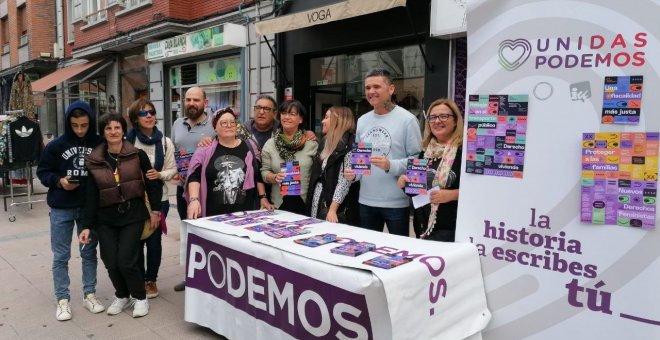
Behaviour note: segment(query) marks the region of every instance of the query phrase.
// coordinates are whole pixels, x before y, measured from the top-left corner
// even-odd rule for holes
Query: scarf
[[[138,128],[134,128],[129,131],[126,138],[130,142],[134,144],[136,139],[136,138],[142,143],[146,145],[155,145],[155,156],[154,167],[157,171],[161,171],[163,167],[164,163],[163,135],[157,128],[158,127],[154,126],[151,136],[147,136]]]
[[[424,156],[427,159],[434,159],[441,158],[441,160],[432,183],[432,187],[438,186],[441,190],[452,184],[454,179],[450,179],[449,175],[455,159],[458,147],[458,144],[453,139],[446,144],[439,144],[436,139],[432,138],[425,151]],[[419,237],[423,239],[432,233],[436,220],[436,215],[439,205],[431,203],[431,211],[429,217],[427,228]]]
[[[274,137],[276,149],[277,149],[281,158],[285,161],[295,161],[295,153],[303,148],[306,141],[302,130],[298,129],[290,141],[284,134],[281,128],[277,130]]]

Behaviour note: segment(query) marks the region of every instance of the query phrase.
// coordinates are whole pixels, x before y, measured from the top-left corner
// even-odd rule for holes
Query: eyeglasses
[[[443,122],[447,121],[450,117],[452,118],[455,116],[452,114],[440,114],[438,115],[432,115],[428,116],[428,121],[431,122]]]
[[[289,112],[281,112],[280,115],[283,116],[289,116],[294,117],[300,115],[296,112],[292,111],[287,111]]]
[[[146,117],[148,115],[155,116],[156,114],[156,110],[151,109],[153,110],[148,110],[140,111],[139,114],[140,117]]]
[[[262,110],[267,113],[273,112],[274,110],[273,108],[265,106],[256,105],[253,107],[254,111],[258,111]]]
[[[234,127],[238,124],[237,123],[234,119],[233,121],[219,121],[220,126],[224,128],[229,127]]]

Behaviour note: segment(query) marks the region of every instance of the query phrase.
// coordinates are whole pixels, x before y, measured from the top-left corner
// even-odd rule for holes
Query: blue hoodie
[[[64,209],[84,207],[85,189],[88,171],[85,165],[85,158],[103,139],[96,134],[96,116],[88,104],[80,99],[71,104],[67,109],[65,115],[66,122],[64,134],[47,144],[39,162],[37,170],[37,176],[42,184],[48,188],[47,203],[51,208]],[[71,126],[71,112],[76,109],[80,109],[88,113],[90,120],[89,129],[84,137],[80,138],[76,135]],[[74,190],[65,190],[59,186],[60,179],[67,176],[79,181],[80,185]]]

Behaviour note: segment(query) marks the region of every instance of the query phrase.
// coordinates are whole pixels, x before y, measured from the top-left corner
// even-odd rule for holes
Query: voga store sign
[[[328,8],[319,8],[309,12],[306,14],[307,18],[309,24],[323,23],[326,21],[330,21],[332,18],[330,7],[326,7]]]

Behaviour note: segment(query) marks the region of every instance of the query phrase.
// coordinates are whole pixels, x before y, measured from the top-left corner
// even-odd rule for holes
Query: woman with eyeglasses
[[[172,179],[177,173],[176,164],[174,158],[174,146],[170,138],[164,136],[162,132],[156,127],[156,111],[153,103],[144,99],[138,99],[129,107],[128,116],[133,128],[128,131],[127,140],[137,148],[144,151],[148,155],[152,168],[146,173],[146,177],[151,180],[155,180],[161,183],[163,192],[160,207],[160,224],[153,234],[143,241],[141,250],[146,246],[146,268],[142,265],[144,279],[147,298],[155,298],[160,294],[156,283],[162,256],[162,234],[167,232],[165,221],[169,210],[169,203],[168,188],[166,182]],[[144,264],[144,252],[140,251],[138,263]]]
[[[265,188],[259,172],[260,166],[260,157],[258,148],[250,139],[244,140],[237,137],[237,123],[235,114],[231,108],[217,110],[212,120],[217,136],[208,146],[200,147],[194,153],[189,165],[184,195],[188,202],[187,217],[193,219],[203,217],[242,211],[261,209],[274,209],[265,196]]]
[[[463,134],[463,117],[461,112],[454,101],[449,99],[439,99],[432,102],[427,112],[422,147],[422,152],[419,157],[427,160],[427,189],[436,188],[440,190],[429,191],[430,204],[415,209],[413,221],[414,229],[418,238],[440,241],[451,242],[455,241],[455,232],[460,180]],[[407,175],[401,175],[398,181],[399,187],[403,188],[408,180]]]
[[[282,104],[279,111],[280,126],[274,133],[272,138],[267,141],[262,150],[262,163],[261,174],[265,181],[277,185],[271,191],[271,201],[278,209],[300,214],[305,214],[307,210],[305,204],[310,181],[312,164],[318,148],[318,143],[308,139],[302,126],[305,114],[305,110],[302,104],[296,100],[289,100]],[[290,194],[282,195],[281,185],[286,177],[281,165],[298,161],[300,176],[300,191]]]
[[[115,290],[115,299],[106,311],[110,315],[120,314],[125,308],[133,306],[133,318],[148,315],[149,308],[141,265],[138,261],[142,243],[140,239],[145,221],[149,218],[152,228],[157,228],[160,220],[160,204],[162,197],[162,183],[146,176],[153,167],[146,153],[123,139],[127,124],[120,113],[108,113],[99,118],[98,129],[103,133],[104,141],[87,156],[86,165],[89,172],[86,196],[84,229],[79,236],[80,243],[89,244],[90,228],[94,228],[100,245],[100,254]],[[153,211],[150,215],[145,205],[145,189]]]
[[[307,202],[310,207],[310,216],[336,223],[341,223],[358,226],[359,222],[358,202],[359,182],[350,182],[342,175],[345,168],[350,168],[351,160],[351,151],[355,138],[355,118],[351,109],[347,107],[333,106],[328,109],[322,122],[322,132],[324,136],[321,142],[318,153],[313,162],[311,178],[311,188],[308,194]]]

